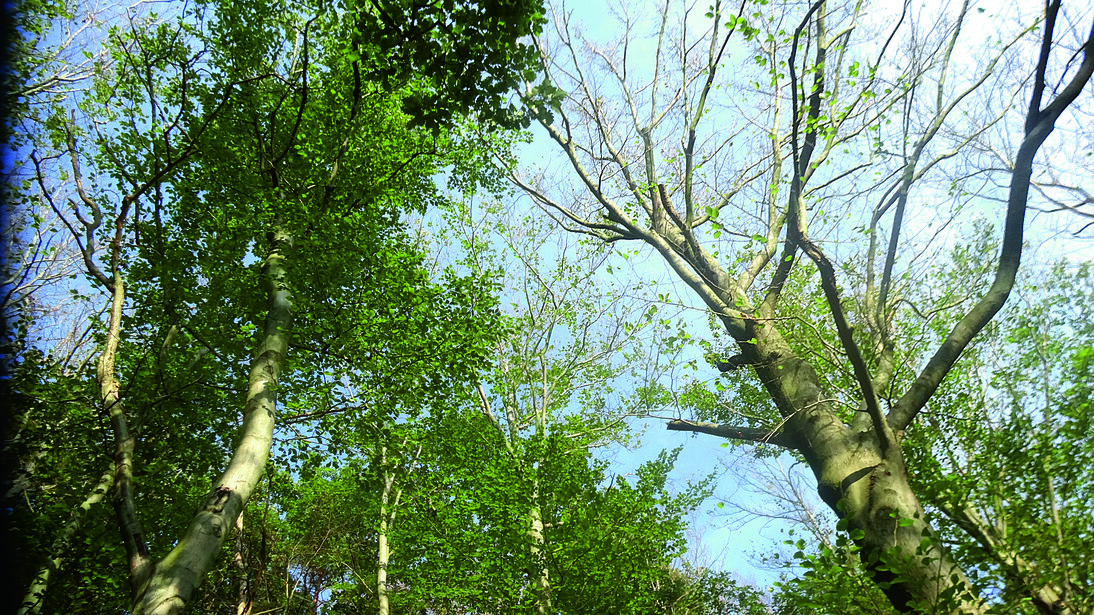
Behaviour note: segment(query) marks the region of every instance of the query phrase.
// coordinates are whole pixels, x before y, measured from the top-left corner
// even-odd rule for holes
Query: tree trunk
[[[236,521],[236,541],[234,557],[234,561],[239,578],[238,583],[236,611],[236,615],[250,615],[253,606],[251,582],[247,568],[245,553],[244,515],[240,514]]]
[[[394,483],[394,472],[385,467],[384,485],[382,490],[379,514],[380,520],[377,541],[377,587],[378,615],[390,615],[390,601],[388,592],[387,571],[390,560],[390,550],[388,535],[390,529],[389,516],[393,522],[395,513],[393,507],[389,507]],[[381,448],[381,463],[386,465],[386,448]]]
[[[536,615],[548,615],[552,614],[551,597],[551,589],[549,571],[545,556],[546,549],[543,520],[539,500],[538,478],[534,480],[532,505],[529,514],[529,529],[527,535],[530,541],[530,553],[533,564],[536,568],[536,574],[533,581],[535,585],[535,604],[534,611]]]
[[[134,595],[152,573],[152,564],[141,524],[137,515],[133,483],[133,457],[135,449],[135,437],[129,430],[129,421],[121,395],[121,387],[116,375],[115,368],[120,337],[122,315],[125,299],[125,283],[117,263],[119,244],[115,242],[112,260],[112,277],[107,285],[111,296],[106,343],[97,365],[97,376],[103,408],[109,419],[114,439],[114,453],[113,504],[126,550],[130,584]],[[120,220],[117,228],[120,235],[122,224]]]
[[[134,598],[134,615],[173,615],[181,612],[204,575],[212,566],[229,530],[234,524],[261,477],[270,451],[274,426],[279,376],[286,358],[293,321],[291,294],[287,283],[288,273],[284,250],[291,245],[293,239],[284,231],[278,228],[262,270],[268,298],[268,311],[262,340],[252,364],[240,442],[227,468],[195,514],[187,531],[168,555],[157,563],[150,579]]]
[[[905,611],[910,601],[920,608],[933,607],[945,590],[968,581],[944,550],[923,518],[923,509],[909,485],[900,446],[881,446],[871,421],[861,413],[862,420],[853,421],[850,427],[840,419],[823,394],[816,372],[806,363],[792,354],[780,334],[768,326],[758,330],[756,348],[765,359],[754,368],[786,420],[783,433],[806,459],[818,482],[818,494],[843,519],[860,548],[863,560],[876,574],[876,580],[896,607]],[[952,606],[940,612],[983,613],[983,603],[970,593],[959,590]]]

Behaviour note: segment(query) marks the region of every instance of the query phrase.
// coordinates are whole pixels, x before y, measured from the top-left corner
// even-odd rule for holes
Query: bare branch
[[[1032,174],[1033,159],[1041,146],[1054,129],[1056,121],[1088,83],[1094,70],[1094,24],[1083,46],[1083,61],[1070,81],[1043,110],[1039,106],[1043,96],[1045,72],[1051,53],[1054,26],[1061,0],[1053,0],[1048,4],[1035,85],[1025,123],[1025,134],[1015,159],[1009,193],[1003,240],[995,280],[983,298],[956,325],[912,385],[890,411],[888,421],[896,429],[903,430],[924,406],[969,343],[1003,306],[1011,291],[1021,260],[1024,223]]]
[[[671,420],[666,424],[666,428],[671,431],[682,431],[712,435],[732,440],[741,440],[774,445],[793,450],[797,447],[792,438],[780,431],[773,431],[748,427],[732,426],[706,422],[683,420]]]

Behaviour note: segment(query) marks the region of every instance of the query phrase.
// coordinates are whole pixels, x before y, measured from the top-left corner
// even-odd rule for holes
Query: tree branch
[[[1031,181],[1033,159],[1041,146],[1054,129],[1056,121],[1088,83],[1094,70],[1094,23],[1083,46],[1083,62],[1065,88],[1042,111],[1039,107],[1043,95],[1045,71],[1050,56],[1055,19],[1060,7],[1060,0],[1053,0],[1048,4],[1040,56],[1036,72],[1037,78],[1027,114],[1024,137],[1016,155],[1008,197],[1003,239],[995,280],[985,295],[955,326],[915,381],[889,413],[888,422],[896,430],[904,430],[928,401],[969,343],[987,324],[1003,306],[1010,294],[1021,260],[1025,215]]]
[[[678,419],[667,422],[666,428],[671,431],[682,431],[712,435],[732,440],[740,440],[766,444],[770,444],[793,450],[798,448],[792,437],[784,433],[749,427],[744,427]]]
[[[974,508],[960,504],[955,506],[943,503],[939,505],[940,510],[979,544],[1002,568],[1008,580],[1021,586],[1030,597],[1034,605],[1042,615],[1060,615],[1074,612],[1068,602],[1066,589],[1049,585],[1041,585],[1035,582],[1039,576],[1036,570],[1002,539],[991,525],[985,522]]]

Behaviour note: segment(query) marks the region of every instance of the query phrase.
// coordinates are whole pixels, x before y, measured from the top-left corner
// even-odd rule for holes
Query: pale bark
[[[164,615],[180,613],[204,575],[212,566],[223,542],[262,476],[271,445],[276,411],[278,381],[286,358],[293,321],[292,301],[288,283],[287,263],[284,250],[291,245],[291,238],[283,229],[278,229],[262,269],[268,304],[268,313],[257,354],[252,363],[240,441],[228,466],[199,508],[185,533],[169,554],[156,564],[154,574],[136,597],[133,610],[135,615]]]
[[[173,575],[184,546],[188,541],[193,544],[194,527],[165,560],[157,563],[152,561],[138,515],[133,481],[136,438],[130,429],[131,418],[124,404],[123,389],[116,372],[125,297],[125,280],[122,274],[128,215],[141,198],[168,178],[195,153],[199,137],[210,127],[232,97],[232,88],[228,88],[219,102],[185,140],[186,145],[180,148],[166,147],[174,153],[155,166],[155,172],[143,182],[127,176],[131,190],[121,198],[113,225],[108,254],[109,266],[106,271],[96,262],[102,247],[98,243],[106,215],[86,188],[78,154],[74,110],[64,123],[65,143],[70,160],[76,199],[69,198],[66,207],[55,201],[47,187],[41,159],[32,153],[36,179],[49,206],[69,232],[80,253],[86,273],[110,296],[105,344],[97,362],[96,377],[103,411],[108,416],[114,441],[114,466],[111,477],[112,501],[125,547],[135,612],[150,612],[142,601],[150,595],[149,588],[161,586],[164,577]],[[244,420],[244,440],[217,490],[236,493],[242,489],[244,502],[253,487],[245,469],[257,462],[259,473],[269,452],[270,435],[265,436],[265,453],[260,453],[263,430],[273,431],[273,394],[271,390],[267,422],[262,419]],[[278,290],[277,285],[284,276],[283,258],[277,247],[289,244],[290,238],[283,234],[275,242],[264,270],[270,285],[270,316],[267,323],[287,331],[292,320],[287,290]],[[263,350],[255,364],[255,371],[260,369],[259,363],[276,364],[272,369],[274,385],[285,352]],[[253,371],[247,416],[259,414],[253,410],[255,375]],[[266,342],[269,347],[287,346],[287,332],[279,342],[268,334]],[[205,508],[219,508],[220,491],[215,491]],[[177,127],[182,114],[181,109],[175,122],[168,121],[164,124]],[[277,359],[262,359],[271,352]],[[169,133],[161,136],[168,143]],[[189,595],[190,585],[181,601]]]
[[[386,446],[380,446],[380,463],[384,472],[384,480],[381,496],[379,515],[379,527],[377,539],[377,573],[376,580],[379,615],[390,615],[390,587],[388,581],[388,570],[391,560],[391,544],[390,533],[395,523],[403,488],[396,488],[396,474],[395,469],[389,466]],[[419,458],[423,447],[419,445],[413,457],[412,462]],[[404,438],[403,445],[408,442]]]
[[[387,460],[386,447],[381,447],[381,463],[385,472],[379,512],[380,519],[377,540],[377,574],[376,581],[377,587],[378,615],[390,615],[390,602],[387,579],[390,560],[389,532],[397,510],[399,491],[393,495],[395,475],[394,471],[386,467]]]
[[[538,615],[548,615],[552,614],[551,587],[549,569],[545,560],[546,543],[541,509],[539,504],[538,479],[533,479],[532,504],[528,514],[529,527],[527,535],[530,542],[529,548],[532,561],[537,568],[537,573],[534,580],[535,588],[535,599],[534,612]]]
[[[381,498],[379,530],[377,540],[377,556],[378,560],[376,581],[377,585],[378,615],[390,615],[390,601],[388,593],[387,572],[390,561],[390,551],[388,539],[389,527],[388,515],[389,511],[388,506],[391,495],[393,480],[393,475],[389,473],[385,480]]]

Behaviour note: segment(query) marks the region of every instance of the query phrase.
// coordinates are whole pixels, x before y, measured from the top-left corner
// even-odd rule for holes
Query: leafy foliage
[[[116,366],[130,429],[137,439],[134,481],[143,531],[127,536],[154,559],[177,547],[179,530],[190,524],[194,503],[208,493],[210,479],[228,462],[237,443],[240,400],[266,309],[256,264],[277,241],[290,272],[284,282],[294,301],[293,352],[280,381],[282,409],[279,433],[290,443],[277,451],[287,467],[302,468],[319,453],[344,456],[347,431],[365,424],[387,425],[394,417],[419,412],[481,367],[498,325],[491,283],[446,271],[434,277],[422,267],[422,252],[405,230],[400,216],[444,201],[433,180],[449,153],[465,165],[483,163],[454,138],[437,130],[450,115],[430,115],[433,133],[417,131],[400,108],[409,90],[384,89],[341,51],[349,17],[315,7],[260,2],[222,3],[191,4],[164,18],[134,17],[133,28],[113,31],[110,44],[113,71],[103,73],[82,109],[109,122],[92,132],[63,116],[53,133],[67,153],[80,192],[69,213],[54,207],[80,245],[90,278],[114,292],[124,280],[127,293]],[[65,514],[93,488],[94,478],[110,467],[110,433],[94,426],[101,403],[90,369],[60,374],[54,358],[34,356],[24,364],[19,393],[32,403],[22,413],[24,447],[15,452],[27,476],[25,524],[41,534],[27,533],[26,558],[47,573],[59,560],[75,574],[52,577],[46,599],[34,609],[72,610],[81,593],[65,589],[80,584],[105,603],[127,604],[121,575],[101,558],[118,558],[115,549],[95,553],[102,565],[89,567],[70,541],[54,541]],[[47,498],[59,510],[39,513],[31,499],[57,480],[65,490]],[[75,446],[59,449],[43,444],[59,426],[70,426]],[[98,505],[79,529],[81,537],[104,512]],[[501,58],[489,66],[495,78],[511,68]],[[79,402],[85,402],[86,425],[76,425]],[[116,530],[105,524],[107,544],[118,544]],[[114,571],[109,577],[82,575],[81,570]],[[507,34],[477,42],[481,52]],[[80,458],[81,447],[95,452]]]
[[[1091,573],[1082,554],[1089,552],[1089,517],[1084,511],[1091,484],[1088,409],[1091,386],[1090,307],[1091,265],[1058,263],[1039,277],[1030,279],[1019,295],[1019,302],[959,364],[960,374],[942,392],[932,410],[908,432],[910,461],[917,470],[916,483],[933,509],[944,540],[953,542],[956,556],[973,569],[976,582],[998,594],[1003,605],[1020,604],[1025,582],[1068,589],[1076,608],[1083,608],[1092,597],[1081,589]],[[1035,604],[1026,603],[1017,612],[1036,612]]]
[[[383,84],[386,89],[398,91],[407,82],[411,93],[403,100],[404,110],[413,118],[413,123],[435,131],[453,115],[472,113],[482,120],[503,126],[527,126],[528,120],[519,116],[517,106],[505,101],[521,82],[533,80],[539,62],[535,48],[520,39],[538,34],[546,20],[542,2],[535,0],[504,0],[431,2],[420,0],[358,0],[345,6],[355,17],[348,53],[351,59],[359,59],[365,77]]]

